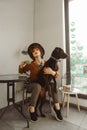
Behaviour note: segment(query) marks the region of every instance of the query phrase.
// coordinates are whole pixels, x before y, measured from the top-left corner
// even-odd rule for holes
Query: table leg
[[[27,128],[29,128],[29,121],[25,115],[23,113],[24,103],[24,94],[23,97],[23,104],[21,105],[20,105],[16,103],[15,102],[15,83],[13,82],[8,82],[7,85],[7,97],[8,107],[10,104],[10,102],[12,102],[14,106],[21,114],[25,119],[27,122]],[[10,98],[10,85],[12,88],[12,96]],[[24,93],[24,87],[23,89],[23,95]]]
[[[15,95],[14,94],[15,90],[14,86],[15,86],[14,82],[12,82],[8,81],[7,84],[7,106],[2,112],[0,115],[0,119],[2,117],[7,110],[10,104],[11,101],[14,105],[15,101]],[[12,92],[12,96],[10,98],[10,87],[13,87],[11,88]]]
[[[14,91],[15,93],[15,87],[14,89],[15,83],[13,82],[8,82],[7,85],[7,98],[8,105],[9,107],[11,101],[14,105],[15,101],[15,96]],[[12,88],[12,96],[10,98],[10,85]]]

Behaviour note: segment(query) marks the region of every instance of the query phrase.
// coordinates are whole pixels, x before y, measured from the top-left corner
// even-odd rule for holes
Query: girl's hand
[[[19,66],[22,68],[23,67],[26,65],[26,61],[22,61]]]
[[[44,69],[44,73],[47,74],[49,74],[55,76],[55,78],[58,78],[60,75],[58,71],[54,71],[49,67],[45,67]]]

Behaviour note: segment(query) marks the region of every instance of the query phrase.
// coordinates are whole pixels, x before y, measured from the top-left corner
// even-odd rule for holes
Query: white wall
[[[35,20],[34,35],[34,41],[42,43],[45,48],[46,52],[46,53],[45,57],[48,58],[48,55],[49,57],[52,50],[53,50],[55,46],[60,46],[62,47],[64,42],[63,31],[63,0],[35,0],[35,17],[34,22]]]
[[[23,58],[22,54],[20,53],[22,48],[26,45],[24,44],[31,43],[33,40],[33,0],[0,0],[0,74],[17,73],[17,67],[20,59]]]
[[[22,55],[21,52],[21,51],[25,46],[25,45],[29,43],[29,44],[33,42],[33,22],[34,4],[34,0],[0,0],[0,75],[3,74],[9,74],[18,73],[18,65],[20,61],[26,59],[27,57]],[[0,84],[0,107],[2,107],[6,105],[6,87],[3,87],[7,85],[5,84]]]

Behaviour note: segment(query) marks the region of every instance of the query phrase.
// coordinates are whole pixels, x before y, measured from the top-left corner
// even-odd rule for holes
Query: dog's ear
[[[55,47],[55,48],[51,54],[51,56],[57,59],[59,59],[61,57],[59,56],[61,48],[59,47]]]
[[[57,52],[61,52],[59,51],[63,49],[59,47],[55,47],[54,51],[55,49]]]
[[[66,53],[65,53],[63,49],[59,47],[56,47],[56,48],[59,52],[61,56],[64,56],[60,58],[66,58],[70,56]]]
[[[51,56],[55,57],[57,59],[63,59],[69,57],[67,53],[65,53],[63,49],[59,47],[55,47],[55,49],[53,51]]]

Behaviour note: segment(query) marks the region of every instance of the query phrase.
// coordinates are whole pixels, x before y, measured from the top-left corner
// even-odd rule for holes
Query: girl
[[[30,64],[26,64],[26,62],[24,61],[21,62],[19,66],[19,73],[26,73],[28,71],[30,72],[31,84],[29,84],[29,87],[31,87],[32,94],[31,95],[31,100],[29,108],[31,119],[31,121],[35,121],[34,122],[38,120],[35,110],[35,108],[39,95],[41,92],[41,85],[36,82],[38,73],[43,66],[45,62],[45,60],[43,60],[43,55],[44,57],[45,52],[44,48],[38,43],[32,43],[28,48],[28,53],[32,60]],[[54,111],[56,119],[61,121],[62,119],[63,121],[63,118],[61,114],[59,102],[58,104],[58,93],[55,93],[53,89],[52,91],[52,96],[54,103],[53,111]],[[44,73],[46,74],[50,74],[56,77],[56,78],[59,77],[59,73],[52,70],[52,69],[48,67],[44,69]]]

